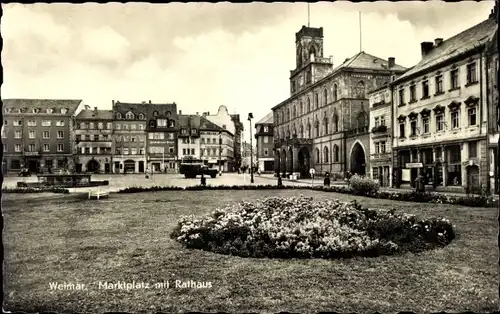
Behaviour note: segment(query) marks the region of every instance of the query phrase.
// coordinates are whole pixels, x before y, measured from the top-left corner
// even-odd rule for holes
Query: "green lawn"
[[[107,311],[144,312],[163,311],[167,312],[190,311],[215,312],[277,312],[281,311],[306,312],[328,311],[347,312],[436,311],[459,312],[466,311],[481,312],[497,310],[498,280],[497,210],[446,205],[410,203],[355,197],[362,205],[379,208],[395,207],[399,210],[424,217],[441,216],[449,219],[457,228],[457,238],[446,248],[417,255],[388,256],[368,259],[332,260],[289,260],[247,259],[185,249],[168,236],[181,214],[203,214],[232,201],[277,195],[290,196],[301,193],[307,196],[353,200],[353,196],[304,190],[268,191],[183,191],[111,195],[110,200],[88,201],[69,196],[47,200],[17,194],[3,196],[5,264],[5,310],[103,313]],[[171,281],[171,289],[144,289],[128,291],[99,290],[98,282],[134,281],[141,282]],[[205,289],[172,289],[173,281],[178,280],[212,281],[213,288]],[[49,282],[86,283],[88,291],[55,291],[49,289]]]

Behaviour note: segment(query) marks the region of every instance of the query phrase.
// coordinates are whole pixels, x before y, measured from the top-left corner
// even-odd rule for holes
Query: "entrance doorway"
[[[31,173],[38,173],[39,171],[39,161],[35,160],[28,160],[27,167]]]
[[[310,157],[309,150],[305,147],[304,147],[299,150],[298,157],[298,161],[299,167],[300,177],[307,177],[309,176],[310,162]]]
[[[95,173],[99,172],[100,166],[98,161],[94,159],[92,159],[88,161],[87,166],[87,172],[90,172]]]
[[[364,150],[360,144],[356,143],[353,147],[351,155],[351,173],[353,174],[357,174],[363,177],[366,173],[366,165],[365,154]]]
[[[469,192],[474,193],[480,193],[481,191],[479,181],[479,168],[476,164],[471,166],[467,166],[466,171],[467,169],[467,185],[469,189]]]
[[[124,173],[135,173],[135,161],[133,160],[125,160],[124,163]]]
[[[82,171],[82,165],[83,164],[80,163],[76,164],[76,171],[77,173],[81,173]]]
[[[139,170],[138,169],[139,173],[144,173],[144,161],[139,161],[139,166],[138,164]]]
[[[105,163],[105,172],[106,174],[110,173],[111,168],[110,163]]]

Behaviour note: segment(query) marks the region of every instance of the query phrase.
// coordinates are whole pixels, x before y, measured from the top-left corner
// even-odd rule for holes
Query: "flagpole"
[[[308,27],[310,27],[310,5],[308,2],[307,6],[308,10]]]
[[[362,50],[362,32],[361,15],[361,11],[357,12],[359,13],[359,41],[360,53]]]

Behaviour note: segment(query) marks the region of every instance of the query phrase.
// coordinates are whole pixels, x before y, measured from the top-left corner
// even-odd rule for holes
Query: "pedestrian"
[[[330,181],[330,176],[329,172],[326,172],[325,175],[324,181],[324,185],[325,187],[329,187],[331,182]]]
[[[204,174],[202,174],[201,177],[201,186],[205,187],[206,185],[206,177],[205,179]]]
[[[282,187],[283,186],[282,181],[281,175],[278,173],[278,187]]]

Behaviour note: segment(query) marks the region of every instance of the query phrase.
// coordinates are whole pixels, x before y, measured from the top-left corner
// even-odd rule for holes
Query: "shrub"
[[[384,254],[392,254],[409,251],[414,252],[445,245],[451,242],[455,235],[453,228],[448,221],[435,219],[418,221],[414,216],[396,214],[394,210],[377,210],[364,208],[355,202],[345,203],[337,200],[319,201],[301,196],[289,198],[274,197],[231,205],[215,210],[212,214],[201,217],[182,216],[170,236],[187,247],[243,257],[266,257],[333,258],[359,256],[376,256]]]
[[[349,184],[352,190],[355,194],[362,195],[370,195],[375,194],[379,191],[380,186],[379,182],[368,177],[363,177],[356,174],[349,179]]]

